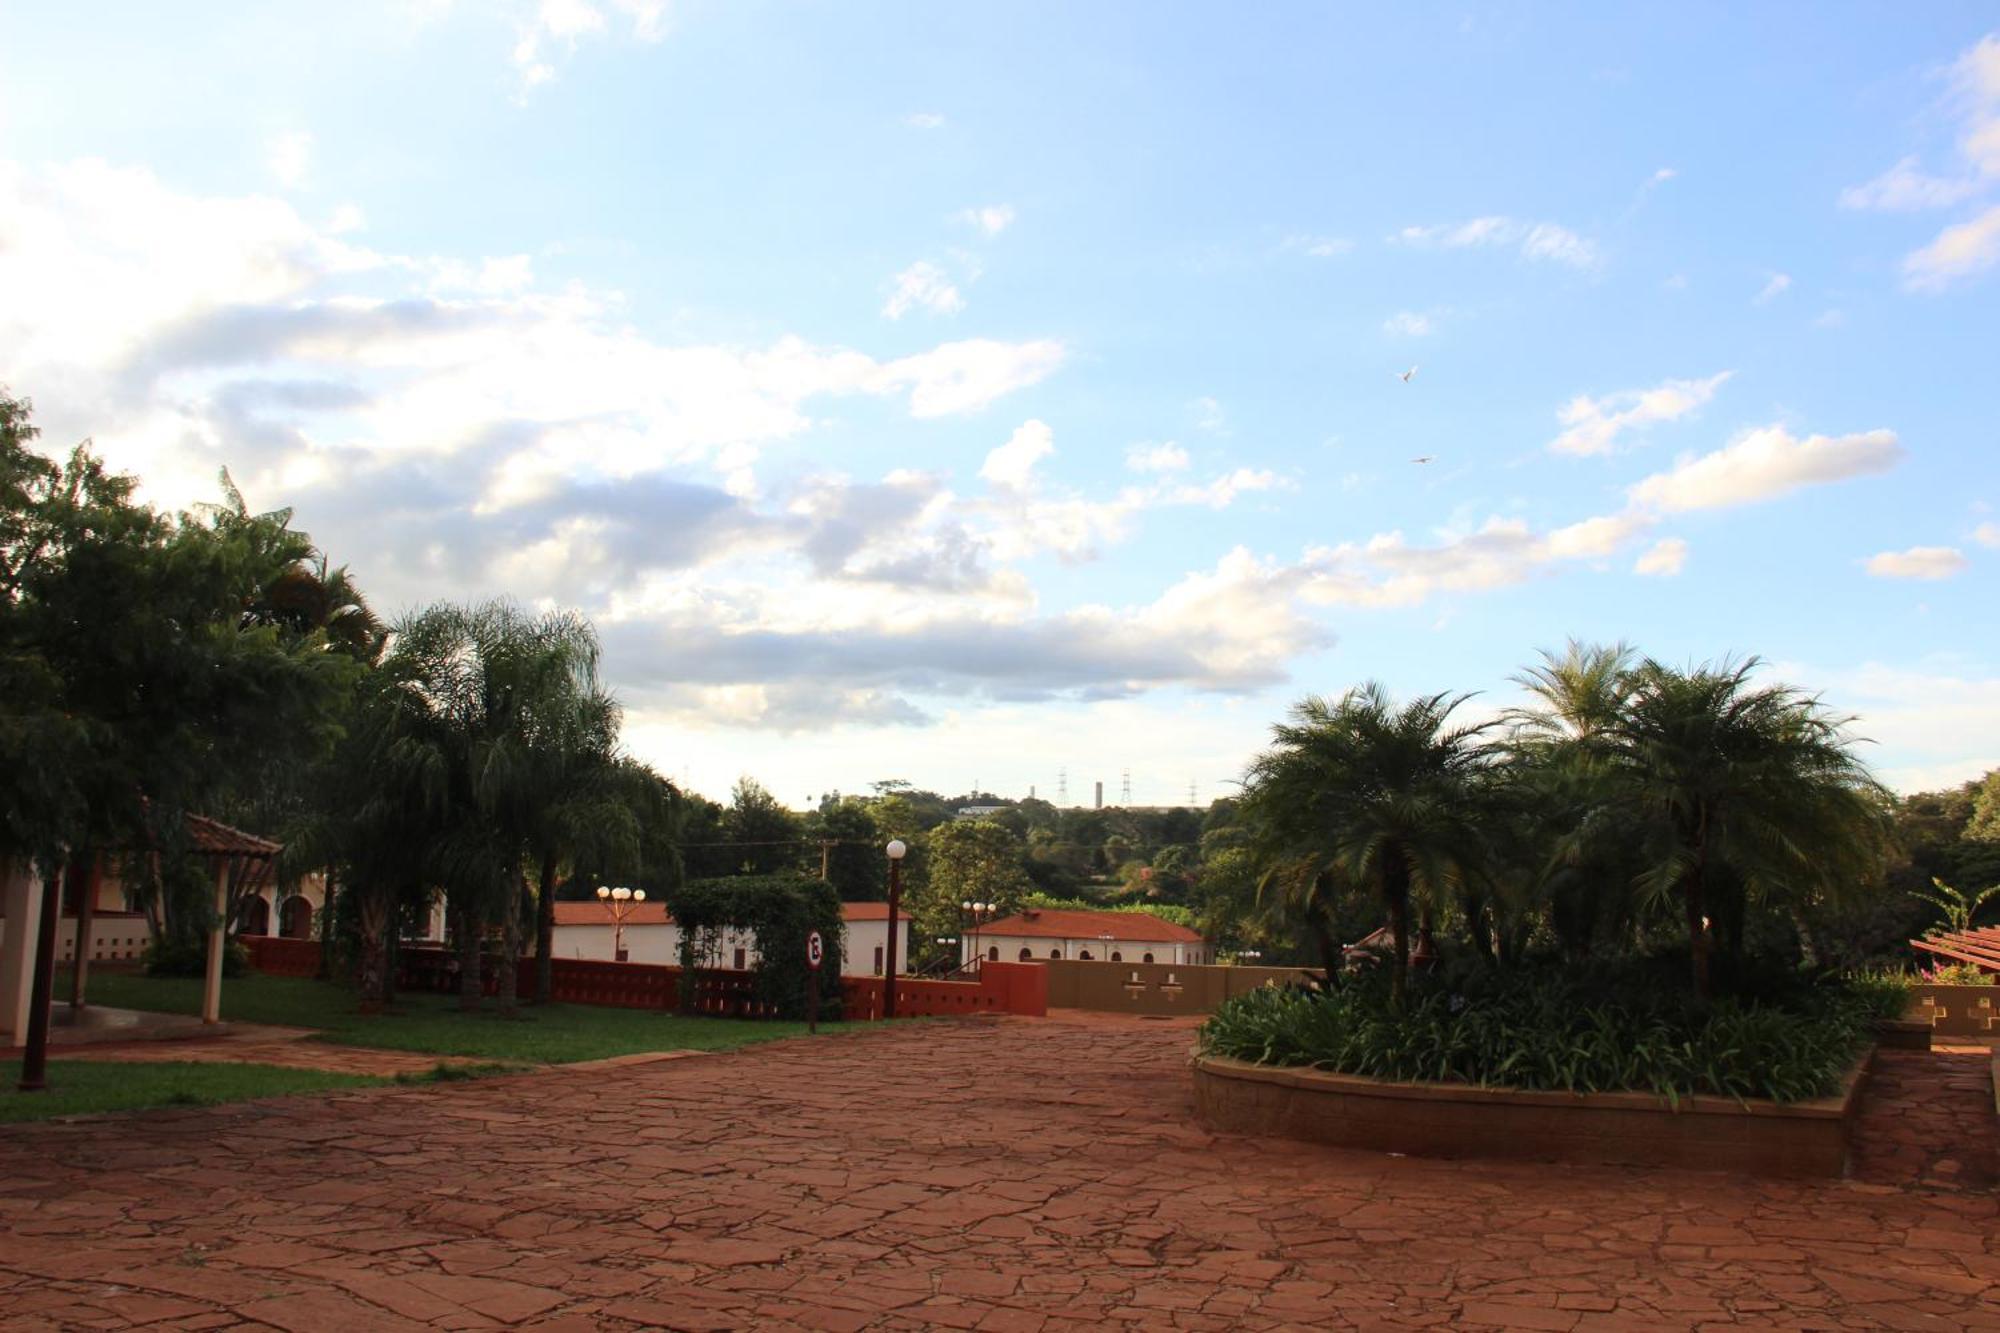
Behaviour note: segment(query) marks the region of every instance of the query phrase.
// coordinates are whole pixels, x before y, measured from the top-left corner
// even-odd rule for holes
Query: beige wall
[[[1203,965],[1145,964],[1048,960],[1050,1007],[1158,1015],[1206,1014],[1213,1011],[1223,1000],[1266,984],[1293,985],[1315,974],[1306,969]]]

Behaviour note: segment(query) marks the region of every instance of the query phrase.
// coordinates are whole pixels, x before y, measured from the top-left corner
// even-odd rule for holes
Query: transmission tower
[[[1056,805],[1060,808],[1066,808],[1068,804],[1067,783],[1067,772],[1066,767],[1059,768]]]
[[[1197,790],[1196,781],[1191,778],[1188,787],[1188,806],[1195,809],[1198,805]]]
[[[1129,768],[1121,769],[1121,785],[1120,808],[1129,808],[1131,804],[1131,777]]]

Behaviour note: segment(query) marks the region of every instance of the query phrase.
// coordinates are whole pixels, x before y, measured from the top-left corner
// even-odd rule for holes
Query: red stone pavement
[[[2000,1204],[1959,1172],[1951,1191],[1914,1185],[1936,1158],[1873,1157],[1869,1179],[1815,1183],[1760,1181],[1714,1174],[1424,1161],[1209,1134],[1191,1120],[1185,1025],[1057,1019],[944,1020],[756,1047],[728,1055],[410,1088],[386,1088],[0,1131],[0,1324],[6,1328],[259,1325],[300,1331],[430,1327],[980,1329],[1449,1327],[1466,1329],[1823,1328],[2000,1329]],[[1957,1108],[1945,1121],[1992,1148],[1992,1128],[1947,1060],[1909,1054],[1870,1111],[1868,1131],[1899,1135],[1909,1112],[1945,1099]]]

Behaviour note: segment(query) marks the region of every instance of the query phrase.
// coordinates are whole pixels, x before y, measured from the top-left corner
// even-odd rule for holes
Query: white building
[[[597,901],[556,903],[553,957],[612,961],[619,929],[607,904]],[[862,977],[882,974],[888,940],[888,911],[886,902],[843,903],[842,908],[845,939],[842,947],[843,975]],[[661,902],[627,903],[622,932],[626,962],[679,965],[680,931]],[[754,933],[725,932],[713,965],[741,970],[754,966],[758,958]],[[907,971],[913,919],[900,912],[899,970]]]
[[[1198,932],[1147,913],[1056,909],[1029,909],[961,932],[961,963],[968,966],[975,957],[990,961],[1026,961],[1068,959],[1196,965],[1212,962],[1211,952]]]

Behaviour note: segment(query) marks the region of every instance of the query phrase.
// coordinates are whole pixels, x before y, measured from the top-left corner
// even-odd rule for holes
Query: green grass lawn
[[[0,1062],[0,1122],[15,1122],[71,1115],[175,1106],[201,1106],[279,1095],[376,1085],[387,1079],[260,1065],[209,1063],[126,1063],[64,1059],[49,1061],[46,1090],[38,1093],[19,1093],[20,1061]]]
[[[222,983],[223,1019],[321,1029],[321,1039],[334,1043],[530,1064],[574,1062],[658,1050],[723,1050],[806,1033],[805,1023],[688,1017],[658,1012],[573,1005],[521,1006],[518,1018],[500,1018],[489,999],[483,1012],[459,1013],[455,996],[401,994],[392,1013],[370,1016],[361,1015],[352,989],[319,980],[250,974]],[[155,978],[95,967],[89,973],[89,1001],[109,1007],[199,1014],[202,986],[200,979]],[[57,995],[68,994],[65,980],[56,986]],[[844,1025],[822,1023],[822,1033]]]

